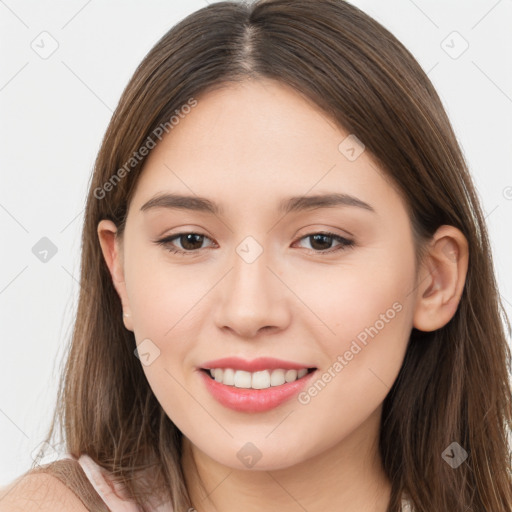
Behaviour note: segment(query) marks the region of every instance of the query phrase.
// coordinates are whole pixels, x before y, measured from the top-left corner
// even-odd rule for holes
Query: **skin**
[[[124,237],[116,237],[116,226],[109,220],[100,221],[97,236],[123,306],[125,327],[134,332],[137,344],[148,338],[161,353],[149,366],[142,365],[150,385],[169,417],[184,434],[183,468],[194,507],[200,511],[270,510],[315,512],[329,510],[384,512],[389,501],[391,484],[383,472],[377,444],[382,403],[400,370],[412,327],[426,331],[438,329],[451,319],[457,308],[467,272],[468,246],[462,232],[451,226],[441,226],[429,243],[429,253],[419,269],[415,268],[411,225],[402,199],[366,150],[352,162],[337,147],[349,134],[298,93],[277,81],[261,80],[233,84],[199,97],[197,106],[150,152],[129,207]],[[221,406],[207,391],[197,370],[205,361],[232,355],[250,359],[267,356],[300,362],[326,372],[365,328],[371,326],[397,302],[402,308],[306,406],[293,398],[275,409],[261,413],[240,413]],[[374,212],[349,205],[279,214],[276,207],[282,198],[335,192],[348,193],[373,206]],[[221,214],[162,208],[140,211],[144,203],[163,191],[206,197],[224,207]],[[248,264],[235,250],[247,236],[253,237],[264,251],[254,262]],[[236,453],[249,441],[257,447],[262,457],[251,469],[243,465]],[[356,242],[354,246],[338,250],[341,244],[332,238],[316,242],[309,236],[326,230]],[[190,245],[182,238],[162,247],[154,241],[181,232],[206,235]],[[171,254],[167,248],[195,248],[196,256]],[[201,491],[193,460],[209,494]]]

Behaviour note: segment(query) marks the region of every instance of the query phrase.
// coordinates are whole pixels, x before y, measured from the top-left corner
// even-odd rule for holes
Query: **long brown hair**
[[[512,423],[512,398],[509,377],[511,356],[504,329],[511,329],[498,290],[484,216],[458,142],[435,89],[415,59],[392,34],[359,9],[342,0],[262,0],[254,3],[218,2],[193,13],[167,32],[141,62],[121,97],[98,154],[87,199],[82,240],[81,288],[72,342],[62,380],[54,420],[46,440],[51,444],[58,424],[68,452],[77,457],[84,452],[123,481],[143,511],[148,495],[168,496],[177,512],[191,507],[180,462],[182,434],[168,418],[150,388],[135,352],[134,334],[123,327],[121,305],[97,241],[97,225],[101,219],[112,219],[122,233],[130,199],[145,160],[140,148],[172,129],[170,119],[210,90],[235,81],[261,77],[274,79],[291,86],[316,104],[341,127],[361,140],[405,200],[413,226],[418,260],[429,239],[442,224],[454,225],[465,235],[469,246],[469,265],[464,290],[454,317],[443,327],[431,333],[413,329],[401,371],[384,402],[380,438],[380,451],[386,472],[393,485],[388,512],[399,511],[402,493],[407,493],[417,512],[491,512],[510,512],[512,505],[511,457],[509,439]],[[454,441],[466,451],[469,457],[455,470],[441,456]],[[145,467],[155,470],[154,486],[143,486],[135,477]]]

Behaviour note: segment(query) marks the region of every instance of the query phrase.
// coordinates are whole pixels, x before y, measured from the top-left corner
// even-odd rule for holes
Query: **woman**
[[[124,92],[102,143],[90,186],[84,224],[80,298],[71,350],[62,384],[50,444],[59,424],[63,426],[67,458],[36,468],[5,491],[0,507],[20,506],[24,498],[40,507],[50,507],[51,496],[36,490],[48,485],[53,492],[52,510],[221,510],[468,511],[510,512],[512,503],[509,437],[511,424],[510,356],[501,315],[511,330],[499,297],[484,218],[466,164],[438,95],[415,59],[387,30],[352,5],[338,0],[269,0],[249,5],[222,1],[195,12],[167,33],[145,57]]]

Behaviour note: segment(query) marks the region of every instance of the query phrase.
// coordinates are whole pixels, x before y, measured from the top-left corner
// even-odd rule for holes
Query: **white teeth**
[[[297,370],[296,370],[290,369],[292,370],[287,370],[285,374],[285,378],[286,382],[292,382],[296,380],[297,378]]]
[[[280,369],[256,371],[256,372],[249,372],[241,370],[215,368],[209,370],[211,376],[218,382],[239,388],[266,389],[272,386],[278,386],[287,383],[292,382],[305,376],[309,371],[305,368],[298,370],[293,369],[289,370]]]
[[[223,370],[223,377],[222,381],[224,384],[233,386],[235,382],[235,371],[232,369],[228,368]]]
[[[263,371],[259,371],[252,374],[252,388],[257,389],[265,389],[271,387],[270,373],[267,369]]]
[[[246,371],[236,371],[234,377],[234,386],[238,388],[250,388],[251,386],[251,373]]]
[[[270,378],[270,382],[271,386],[276,386],[281,385],[285,383],[285,370],[279,369],[275,369],[277,370],[273,370]]]

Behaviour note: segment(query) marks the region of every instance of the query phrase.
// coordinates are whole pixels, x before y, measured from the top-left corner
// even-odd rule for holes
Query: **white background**
[[[105,130],[122,91],[141,59],[163,34],[186,15],[206,5],[204,0],[140,1],[96,0],[40,1],[0,0],[0,155],[1,159],[0,226],[2,231],[0,277],[0,315],[2,368],[0,372],[0,485],[5,484],[30,467],[32,453],[46,433],[54,403],[62,358],[69,339],[78,290],[80,233],[87,185],[96,153]],[[497,277],[508,314],[512,316],[512,244],[510,239],[512,214],[512,0],[386,0],[356,0],[352,2],[391,30],[417,58],[437,88],[463,148],[485,210],[493,248]],[[47,237],[57,246],[57,254],[45,264],[35,257],[31,249],[43,237]],[[57,50],[46,59],[41,58],[30,45],[51,48],[51,36],[39,35],[46,30],[58,44]],[[463,40],[451,34],[456,30],[470,46],[459,58],[451,58],[442,46],[450,45],[452,53],[462,49]]]

